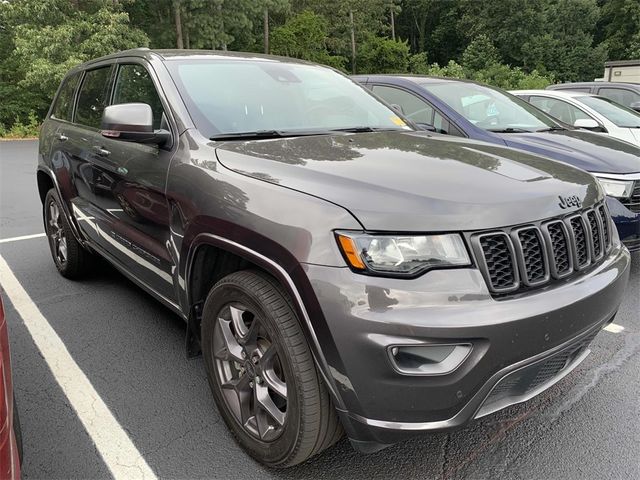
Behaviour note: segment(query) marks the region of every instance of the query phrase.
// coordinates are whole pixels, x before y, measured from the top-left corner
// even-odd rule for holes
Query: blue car
[[[352,77],[400,111],[422,128],[444,134],[455,135],[516,148],[564,162],[585,170],[597,177],[608,196],[608,206],[615,222],[621,239],[631,251],[640,250],[640,148],[626,142],[602,134],[580,129],[561,123],[524,101],[500,89],[464,80],[418,76],[376,75],[362,75]]]

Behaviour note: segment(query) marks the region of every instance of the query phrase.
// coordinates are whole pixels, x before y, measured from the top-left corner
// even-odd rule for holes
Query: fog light
[[[472,348],[472,344],[434,344],[430,345],[392,346],[388,348],[389,356],[394,367],[401,373],[411,375],[443,375],[451,373],[461,365],[471,352]]]

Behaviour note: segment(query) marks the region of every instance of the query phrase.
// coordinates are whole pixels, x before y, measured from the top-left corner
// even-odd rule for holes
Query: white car
[[[509,92],[528,102],[564,123],[596,132],[601,132],[640,146],[640,114],[609,99],[601,96],[574,91],[534,90],[518,90]]]

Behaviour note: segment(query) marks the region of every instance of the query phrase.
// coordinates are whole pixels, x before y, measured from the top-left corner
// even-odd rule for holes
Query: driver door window
[[[389,104],[394,105],[398,105],[404,115],[415,123],[433,125],[434,110],[432,106],[415,95],[400,89],[393,87],[378,85],[374,85],[371,90]]]
[[[151,107],[153,114],[153,128],[157,130],[161,128],[162,117],[164,112],[161,101],[151,78],[147,70],[142,65],[134,64],[124,64],[119,67],[118,74],[114,90],[113,104],[132,103],[143,103],[147,104]]]
[[[538,96],[531,96],[529,102],[551,116],[567,124],[574,125],[575,121],[581,119],[593,119],[590,116],[578,108],[564,101],[558,99]]]

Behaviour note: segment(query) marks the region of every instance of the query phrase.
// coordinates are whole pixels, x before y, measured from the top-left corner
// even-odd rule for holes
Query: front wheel
[[[273,467],[286,467],[300,463],[335,443],[342,434],[342,429],[327,391],[317,371],[306,339],[286,294],[274,279],[260,272],[240,271],[225,277],[213,287],[206,300],[202,320],[202,348],[209,382],[220,413],[242,447],[258,461]]]

